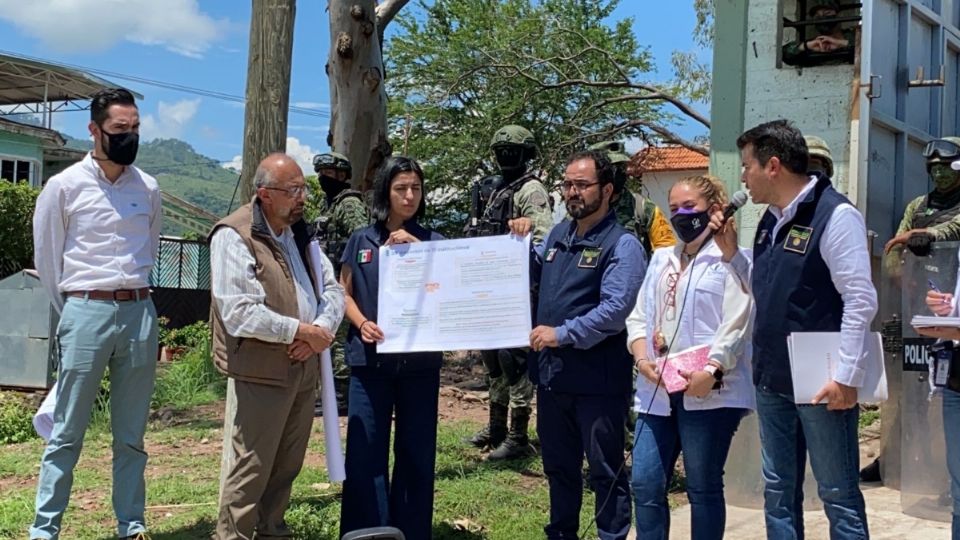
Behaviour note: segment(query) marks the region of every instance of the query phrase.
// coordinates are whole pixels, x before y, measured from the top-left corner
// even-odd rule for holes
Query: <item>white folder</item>
[[[795,404],[810,404],[815,396],[833,377],[840,362],[840,332],[804,332],[791,334],[787,339],[793,385]],[[864,381],[862,387],[858,388],[858,403],[879,403],[887,400],[888,394],[881,337],[878,332],[867,332],[862,353],[866,356]]]

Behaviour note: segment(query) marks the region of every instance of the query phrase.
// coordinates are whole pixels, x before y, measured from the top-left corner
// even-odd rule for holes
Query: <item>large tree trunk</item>
[[[241,179],[241,204],[248,202],[256,191],[253,182],[254,173],[261,160],[272,152],[285,151],[287,128],[295,6],[295,0],[253,0],[253,9],[250,28],[242,166]]]
[[[329,12],[331,43],[329,59],[326,68],[330,83],[331,121],[328,142],[333,150],[349,156],[353,171],[352,185],[357,189],[364,190],[371,188],[374,171],[392,151],[387,136],[386,113],[386,96],[383,83],[384,75],[380,38],[382,29],[378,29],[377,9],[374,0],[329,0]],[[383,26],[406,1],[392,1],[383,3],[391,7],[390,17],[382,21]]]

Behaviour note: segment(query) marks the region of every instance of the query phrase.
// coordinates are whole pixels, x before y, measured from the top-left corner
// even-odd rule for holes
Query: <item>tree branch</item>
[[[410,0],[385,0],[375,7],[376,21],[378,37],[382,47],[385,29],[397,14]]]
[[[635,97],[626,97],[617,101],[636,100],[660,100],[671,104],[687,116],[697,121],[707,128],[711,127],[710,121],[682,100],[654,86],[642,83],[636,83],[629,80],[619,81],[596,81],[585,78],[569,78],[553,83],[545,81],[527,71],[538,63],[542,64],[551,60],[541,60],[530,66],[522,67],[514,64],[492,63],[482,66],[478,66],[470,70],[471,73],[487,69],[504,70],[512,72],[538,85],[544,90],[558,89],[576,86],[602,88],[618,88],[636,90],[646,92],[646,94],[639,94]],[[494,60],[492,56],[485,51],[478,51],[490,60]]]

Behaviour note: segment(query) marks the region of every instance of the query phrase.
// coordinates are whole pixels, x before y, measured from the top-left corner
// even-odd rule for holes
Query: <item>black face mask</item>
[[[136,132],[108,133],[101,127],[101,133],[106,136],[107,140],[104,146],[104,150],[108,159],[114,163],[124,166],[131,165],[135,160],[138,152],[139,140],[139,136]],[[105,142],[101,139],[101,143]]]
[[[511,181],[523,175],[526,171],[526,167],[528,159],[523,147],[516,145],[504,145],[494,148],[494,154],[502,175],[506,180]]]
[[[322,175],[319,178],[319,183],[324,193],[328,199],[332,201],[336,196],[349,187],[348,183],[339,180],[333,177]]]
[[[680,209],[671,216],[671,223],[681,241],[685,243],[689,243],[697,239],[707,227],[710,219],[708,211],[697,211],[690,209]]]

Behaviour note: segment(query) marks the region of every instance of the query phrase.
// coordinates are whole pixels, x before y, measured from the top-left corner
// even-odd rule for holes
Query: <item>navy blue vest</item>
[[[379,249],[390,234],[379,222],[353,232],[343,252],[341,260],[342,265],[350,267],[352,283],[353,298],[364,317],[376,323],[378,314],[379,260]],[[383,354],[377,353],[375,344],[368,344],[363,342],[358,328],[350,324],[347,333],[345,345],[345,357],[347,365],[390,369],[399,364],[405,366],[406,370],[429,369],[438,369],[442,362],[442,352],[397,353]],[[440,234],[424,228],[414,221],[404,222],[404,229],[413,236],[422,241],[443,240]]]
[[[601,297],[601,280],[621,236],[629,233],[617,223],[615,214],[611,211],[581,239],[575,238],[576,226],[575,221],[564,221],[553,228],[545,241],[535,325],[559,326],[565,321],[585,314],[599,305]],[[571,346],[548,348],[532,355],[538,361],[529,367],[532,382],[553,391],[581,394],[610,394],[629,393],[632,389],[632,359],[626,347],[626,329],[587,349],[578,349]]]
[[[771,237],[777,218],[768,210],[761,220],[756,234],[753,253],[754,263],[752,282],[757,314],[753,335],[753,376],[755,384],[783,394],[793,394],[793,387],[786,339],[791,332],[839,332],[841,323],[843,302],[832,281],[829,270],[820,254],[820,242],[825,228],[837,206],[850,201],[834,190],[828,178],[819,175],[817,184],[798,205],[795,217],[780,228],[775,239]]]

